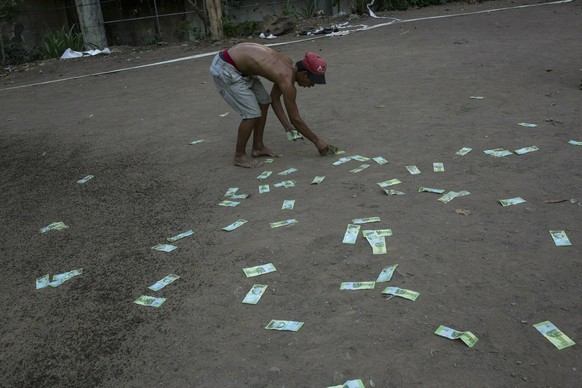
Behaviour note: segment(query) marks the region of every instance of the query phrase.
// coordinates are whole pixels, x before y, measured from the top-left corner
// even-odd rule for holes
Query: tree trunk
[[[210,23],[207,16],[206,15],[203,11],[203,10],[198,7],[195,3],[195,2],[191,0],[187,0],[188,2],[196,13],[197,15],[202,21],[204,25],[205,31],[203,31],[207,34],[208,32]]]
[[[207,0],[206,6],[208,11],[211,33],[211,37],[214,39],[224,39],[224,32],[222,24],[222,11],[223,13],[222,4],[222,0]]]
[[[92,0],[76,0],[76,6],[84,42],[86,49],[93,48],[88,46],[94,46],[94,48],[102,49],[107,47],[107,42],[103,19],[100,2]]]

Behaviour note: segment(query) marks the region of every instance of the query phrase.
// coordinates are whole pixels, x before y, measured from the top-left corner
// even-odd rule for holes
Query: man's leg
[[[258,161],[250,158],[246,155],[246,146],[250,136],[257,124],[260,118],[253,119],[243,119],[239,126],[234,160],[234,164],[238,166],[249,168],[255,168],[260,166],[263,164],[262,161]]]
[[[257,119],[256,124],[254,129],[253,140],[253,144],[251,154],[254,157],[264,156],[277,157],[282,156],[264,145],[263,140],[263,136],[267,118],[267,115],[270,104],[259,104],[261,111],[261,117]]]

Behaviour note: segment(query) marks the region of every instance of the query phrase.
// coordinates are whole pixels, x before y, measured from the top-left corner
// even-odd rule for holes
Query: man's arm
[[[273,84],[273,86],[270,94],[271,96],[272,102],[271,104],[274,112],[280,122],[286,131],[289,131],[295,129],[291,124],[288,119],[281,102],[281,96],[282,94],[280,89],[277,84]]]

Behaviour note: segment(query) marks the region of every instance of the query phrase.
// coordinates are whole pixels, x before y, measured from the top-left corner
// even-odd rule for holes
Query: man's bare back
[[[276,84],[287,83],[293,84],[295,71],[293,61],[288,57],[283,55],[268,47],[254,43],[240,43],[227,51],[235,63],[239,71],[246,75],[257,75],[263,77]]]

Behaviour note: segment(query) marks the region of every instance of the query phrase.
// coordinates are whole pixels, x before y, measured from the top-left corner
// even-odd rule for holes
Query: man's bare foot
[[[283,155],[281,155],[267,147],[263,147],[260,149],[253,149],[251,152],[251,156],[256,158],[257,157],[265,156],[274,157],[279,157]]]
[[[234,165],[246,168],[255,168],[259,167],[264,164],[263,163],[262,161],[251,159],[246,156],[247,155],[244,155],[240,156],[235,156],[234,161]]]

